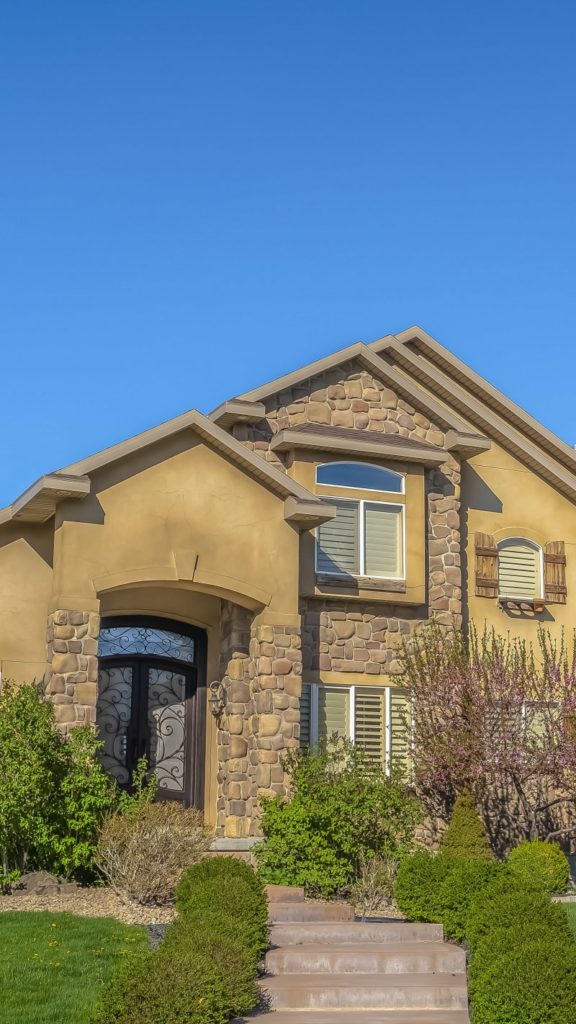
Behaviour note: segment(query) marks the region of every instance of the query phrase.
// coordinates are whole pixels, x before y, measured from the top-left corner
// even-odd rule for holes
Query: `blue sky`
[[[0,323],[2,402],[0,504],[6,504],[38,476],[195,406],[206,412],[222,400],[360,338],[367,341],[417,322],[572,444],[576,439],[574,401],[576,324],[576,134],[574,128],[576,7],[571,3],[350,0],[85,0],[0,3]]]

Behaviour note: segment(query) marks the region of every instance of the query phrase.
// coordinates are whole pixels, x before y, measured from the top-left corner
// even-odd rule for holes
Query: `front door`
[[[103,764],[119,783],[127,788],[138,760],[144,756],[158,783],[158,798],[177,800],[202,807],[204,743],[205,678],[201,679],[203,663],[201,631],[182,632],[183,625],[174,623],[167,629],[163,620],[114,620],[103,621],[99,647],[99,687],[97,709],[97,727],[103,746]]]

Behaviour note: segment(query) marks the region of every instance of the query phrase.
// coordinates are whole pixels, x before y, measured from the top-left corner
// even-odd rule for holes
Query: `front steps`
[[[246,1024],[469,1024],[465,954],[461,948],[444,942],[440,925],[400,922],[356,921],[351,908],[344,904],[305,901],[302,890],[272,886],[268,889],[271,947],[266,958],[266,975],[260,980],[266,1008]]]

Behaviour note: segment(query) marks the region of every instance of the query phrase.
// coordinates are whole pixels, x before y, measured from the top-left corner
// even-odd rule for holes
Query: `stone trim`
[[[47,656],[48,666],[46,694],[54,705],[56,723],[63,733],[68,733],[72,728],[85,725],[95,725],[98,681],[98,640],[100,625],[100,615],[94,612],[61,609],[49,614],[47,632]]]

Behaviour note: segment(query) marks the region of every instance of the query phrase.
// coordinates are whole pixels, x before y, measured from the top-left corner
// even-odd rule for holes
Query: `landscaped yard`
[[[65,913],[31,912],[8,912],[0,915],[0,1000],[2,1024],[86,1024],[103,987],[121,958],[147,946],[147,934],[143,928],[125,925],[111,919],[76,917]]]
[[[570,926],[574,934],[576,940],[576,903],[566,903],[565,908],[566,912]]]

